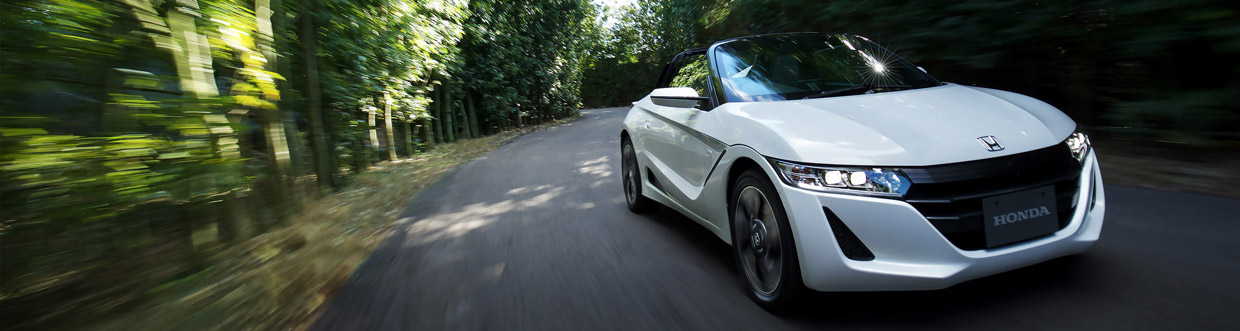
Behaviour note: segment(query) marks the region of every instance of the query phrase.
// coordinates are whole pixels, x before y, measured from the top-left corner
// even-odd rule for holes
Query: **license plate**
[[[1056,207],[1055,191],[1052,185],[1028,190],[990,197],[982,199],[986,245],[990,248],[1049,234],[1058,230],[1058,215]]]

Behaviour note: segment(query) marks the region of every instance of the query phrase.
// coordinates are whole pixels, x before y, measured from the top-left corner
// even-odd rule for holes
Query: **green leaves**
[[[168,265],[166,275],[115,267],[115,260],[131,259],[137,250],[152,249],[160,259],[178,259],[181,253],[201,249],[199,240],[186,241],[179,229],[210,228],[239,235],[242,222],[260,231],[277,226],[278,219],[295,211],[296,202],[311,195],[293,190],[312,170],[323,187],[339,187],[337,179],[365,169],[376,159],[371,132],[386,134],[383,148],[415,136],[427,146],[431,123],[448,124],[448,136],[458,132],[464,137],[572,116],[579,110],[583,73],[597,33],[596,10],[588,0],[552,0],[506,2],[461,0],[12,0],[0,4],[0,182],[0,241],[6,256],[0,260],[0,293],[66,293],[42,288],[69,286],[98,306],[66,308],[92,316],[112,315],[110,310],[132,306],[112,288],[87,289],[68,282],[80,279],[160,281],[183,270],[177,261],[139,260],[133,269],[151,269],[149,264]],[[418,120],[418,126],[395,124],[380,132],[364,119],[382,111],[399,121]],[[61,314],[34,307],[28,319],[56,324]]]
[[[465,0],[410,1],[406,0],[377,0],[356,2],[330,1],[319,15],[326,22],[334,22],[320,29],[322,51],[334,73],[325,76],[325,86],[334,91],[327,96],[340,104],[335,111],[352,112],[367,105],[375,106],[374,97],[386,91],[392,95],[396,118],[410,118],[425,117],[427,103],[422,85],[429,84],[432,76],[436,74],[446,75],[459,65],[457,43],[464,33],[462,25],[467,13]]]
[[[580,105],[581,71],[596,27],[594,22],[595,8],[583,0],[560,0],[522,3],[474,1],[470,7],[474,12],[466,23],[467,34],[462,41],[462,53],[465,65],[461,78],[472,94],[482,98],[478,104],[481,118],[487,119],[492,125],[509,126],[539,122],[574,115]]]

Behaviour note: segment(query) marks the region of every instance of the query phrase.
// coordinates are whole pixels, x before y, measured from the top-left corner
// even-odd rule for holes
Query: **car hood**
[[[975,160],[1010,155],[1047,147],[1061,142],[1075,130],[1075,123],[1056,108],[1033,98],[1005,91],[948,84],[943,86],[911,90],[804,100],[724,104],[711,113],[717,119],[704,124],[705,133],[731,145],[746,145],[769,157],[804,163],[875,166],[924,166]],[[977,138],[993,135],[1005,149],[991,152]]]

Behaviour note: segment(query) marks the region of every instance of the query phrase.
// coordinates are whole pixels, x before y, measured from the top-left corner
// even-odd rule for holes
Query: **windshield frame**
[[[709,62],[711,85],[715,86],[713,96],[719,106],[731,102],[751,102],[795,100],[816,94],[821,91],[814,91],[793,95],[789,97],[783,95],[773,98],[742,98],[729,90],[733,87],[724,83],[722,78],[719,57],[722,51],[719,47],[738,42],[748,42],[757,40],[786,37],[805,37],[812,36],[825,39],[836,37],[843,37],[856,40],[865,44],[865,47],[882,53],[883,58],[888,59],[890,63],[894,63],[907,68],[917,69],[917,74],[926,77],[925,86],[918,86],[906,89],[916,89],[939,86],[945,84],[936,78],[930,75],[923,70],[893,52],[862,36],[846,34],[831,34],[811,32],[798,32],[794,33],[783,33],[749,36],[723,40],[714,43],[707,48],[706,54]],[[866,93],[883,92],[867,89]]]

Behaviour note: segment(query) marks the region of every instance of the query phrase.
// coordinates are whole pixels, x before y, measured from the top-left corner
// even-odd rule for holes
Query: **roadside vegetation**
[[[319,199],[288,219],[283,226],[246,241],[231,245],[205,257],[208,268],[186,277],[162,285],[143,293],[148,299],[126,312],[102,317],[98,320],[72,318],[78,328],[119,330],[173,330],[303,329],[308,328],[328,302],[354,272],[398,225],[407,220],[398,220],[412,197],[437,182],[455,168],[529,132],[564,122],[568,119],[528,126],[476,139],[467,139],[441,145],[432,151],[406,159],[372,165],[339,191]]]
[[[184,321],[191,324],[155,323],[147,327],[279,328],[282,322],[301,322],[283,311],[311,311],[326,298],[325,293],[297,291],[326,280],[335,285],[352,271],[349,261],[365,255],[375,237],[417,188],[432,184],[440,172],[493,146],[510,132],[576,116],[581,104],[578,90],[589,31],[593,31],[596,8],[586,0],[507,2],[456,0],[17,0],[0,3],[0,284],[0,318],[7,329],[57,329],[82,326],[139,311],[156,315],[122,321]],[[285,306],[293,299],[306,299],[305,307]],[[323,240],[344,246],[324,250]]]

